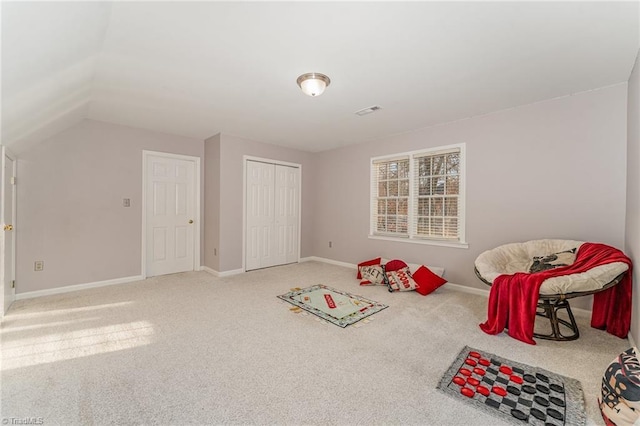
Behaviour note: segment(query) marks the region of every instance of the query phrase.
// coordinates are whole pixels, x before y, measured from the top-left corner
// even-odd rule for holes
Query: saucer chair
[[[569,299],[594,294],[614,286],[620,282],[628,269],[628,265],[622,262],[616,262],[590,268],[587,272],[549,278],[543,282],[540,288],[536,315],[548,319],[552,330],[547,334],[534,332],[533,337],[557,341],[569,341],[579,338],[579,330],[569,303]],[[499,275],[509,275],[520,272],[533,273],[568,265],[574,262],[577,250],[585,242],[569,240],[546,239],[506,244],[484,252],[475,261],[475,272],[478,278],[490,287]],[[566,319],[558,316],[559,311],[565,311]]]

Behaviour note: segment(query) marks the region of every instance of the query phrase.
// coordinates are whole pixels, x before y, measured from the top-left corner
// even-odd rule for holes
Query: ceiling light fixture
[[[323,74],[319,73],[307,73],[302,75],[297,78],[297,83],[301,89],[306,95],[314,97],[322,94],[326,88],[330,83],[329,77]]]

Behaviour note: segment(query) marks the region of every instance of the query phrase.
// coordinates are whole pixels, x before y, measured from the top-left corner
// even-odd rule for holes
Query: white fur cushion
[[[513,274],[517,272],[529,272],[533,261],[534,257],[542,257],[580,247],[584,242],[579,241],[547,239],[543,240],[535,240],[522,243],[513,243],[500,246],[491,250],[486,251],[479,255],[475,262],[475,266],[479,273],[486,281],[493,282],[498,275]],[[627,265],[621,261],[597,267],[583,273],[550,278],[543,283],[540,289],[540,294],[548,295],[597,290],[610,282],[620,274],[628,269]]]

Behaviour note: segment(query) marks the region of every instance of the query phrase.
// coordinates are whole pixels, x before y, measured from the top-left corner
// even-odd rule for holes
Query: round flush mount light
[[[307,73],[302,75],[297,78],[297,84],[306,95],[314,97],[322,94],[326,88],[330,83],[329,77],[323,74],[319,73]]]

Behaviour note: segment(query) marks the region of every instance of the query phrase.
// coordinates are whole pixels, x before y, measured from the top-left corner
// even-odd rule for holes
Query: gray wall
[[[403,259],[408,262],[444,266],[448,281],[468,286],[487,289],[473,274],[474,259],[483,251],[505,243],[542,238],[558,238],[603,242],[622,249],[624,242],[626,159],[626,83],[615,86],[432,127],[371,142],[320,153],[313,157],[317,167],[314,191],[314,255],[354,263],[376,256]],[[468,249],[452,248],[368,239],[369,219],[369,157],[465,142],[467,147],[466,208]],[[364,118],[375,119],[375,114]],[[331,239],[333,248],[327,246]]]
[[[480,252],[507,242],[549,237],[599,241],[623,248],[636,259],[640,252],[638,237],[638,173],[639,162],[638,131],[638,66],[628,83],[525,106],[424,129],[345,148],[314,154],[226,135],[218,135],[203,141],[87,120],[24,152],[19,159],[17,267],[17,293],[131,276],[140,274],[142,149],[197,155],[203,159],[203,191],[202,264],[221,272],[242,268],[242,215],[243,155],[247,155],[302,164],[301,257],[316,256],[353,263],[378,255],[445,267],[448,281],[484,289],[473,274],[473,262]],[[369,157],[462,142],[467,143],[467,249],[369,240]],[[45,271],[33,272],[33,261],[45,260]],[[634,324],[638,324],[638,290],[635,294]],[[121,207],[124,197],[132,199],[132,208]],[[577,307],[588,307],[589,299],[578,301]]]
[[[640,127],[640,50],[634,68],[628,82],[627,133],[627,182],[626,205],[626,228],[625,251],[633,262],[635,267],[633,277],[633,305],[631,335],[636,343],[640,345],[640,286],[639,282],[640,256]]]
[[[220,145],[221,135],[218,134],[204,141],[204,173],[205,177],[204,182],[204,214],[203,218],[204,230],[204,249],[203,253],[204,265],[216,271],[220,270],[219,261],[220,257],[217,254],[219,248],[220,228],[220,188],[221,184],[220,177]]]
[[[125,277],[141,274],[141,242],[142,150],[151,150],[203,157],[203,141],[88,120],[87,120],[22,153],[18,160],[19,177],[17,196],[17,248],[16,293],[20,293]],[[44,260],[44,271],[34,272],[35,260]],[[125,208],[122,204],[122,198],[131,198],[131,207]]]
[[[242,268],[243,202],[243,156],[246,155],[301,164],[302,168],[301,217],[302,226],[301,231],[301,257],[312,256],[312,239],[314,211],[311,207],[312,200],[315,196],[312,184],[314,177],[312,162],[313,154],[222,134],[220,138],[220,191],[219,214],[220,225],[219,248],[219,271],[228,271]],[[206,247],[207,251],[211,251],[211,247]]]

